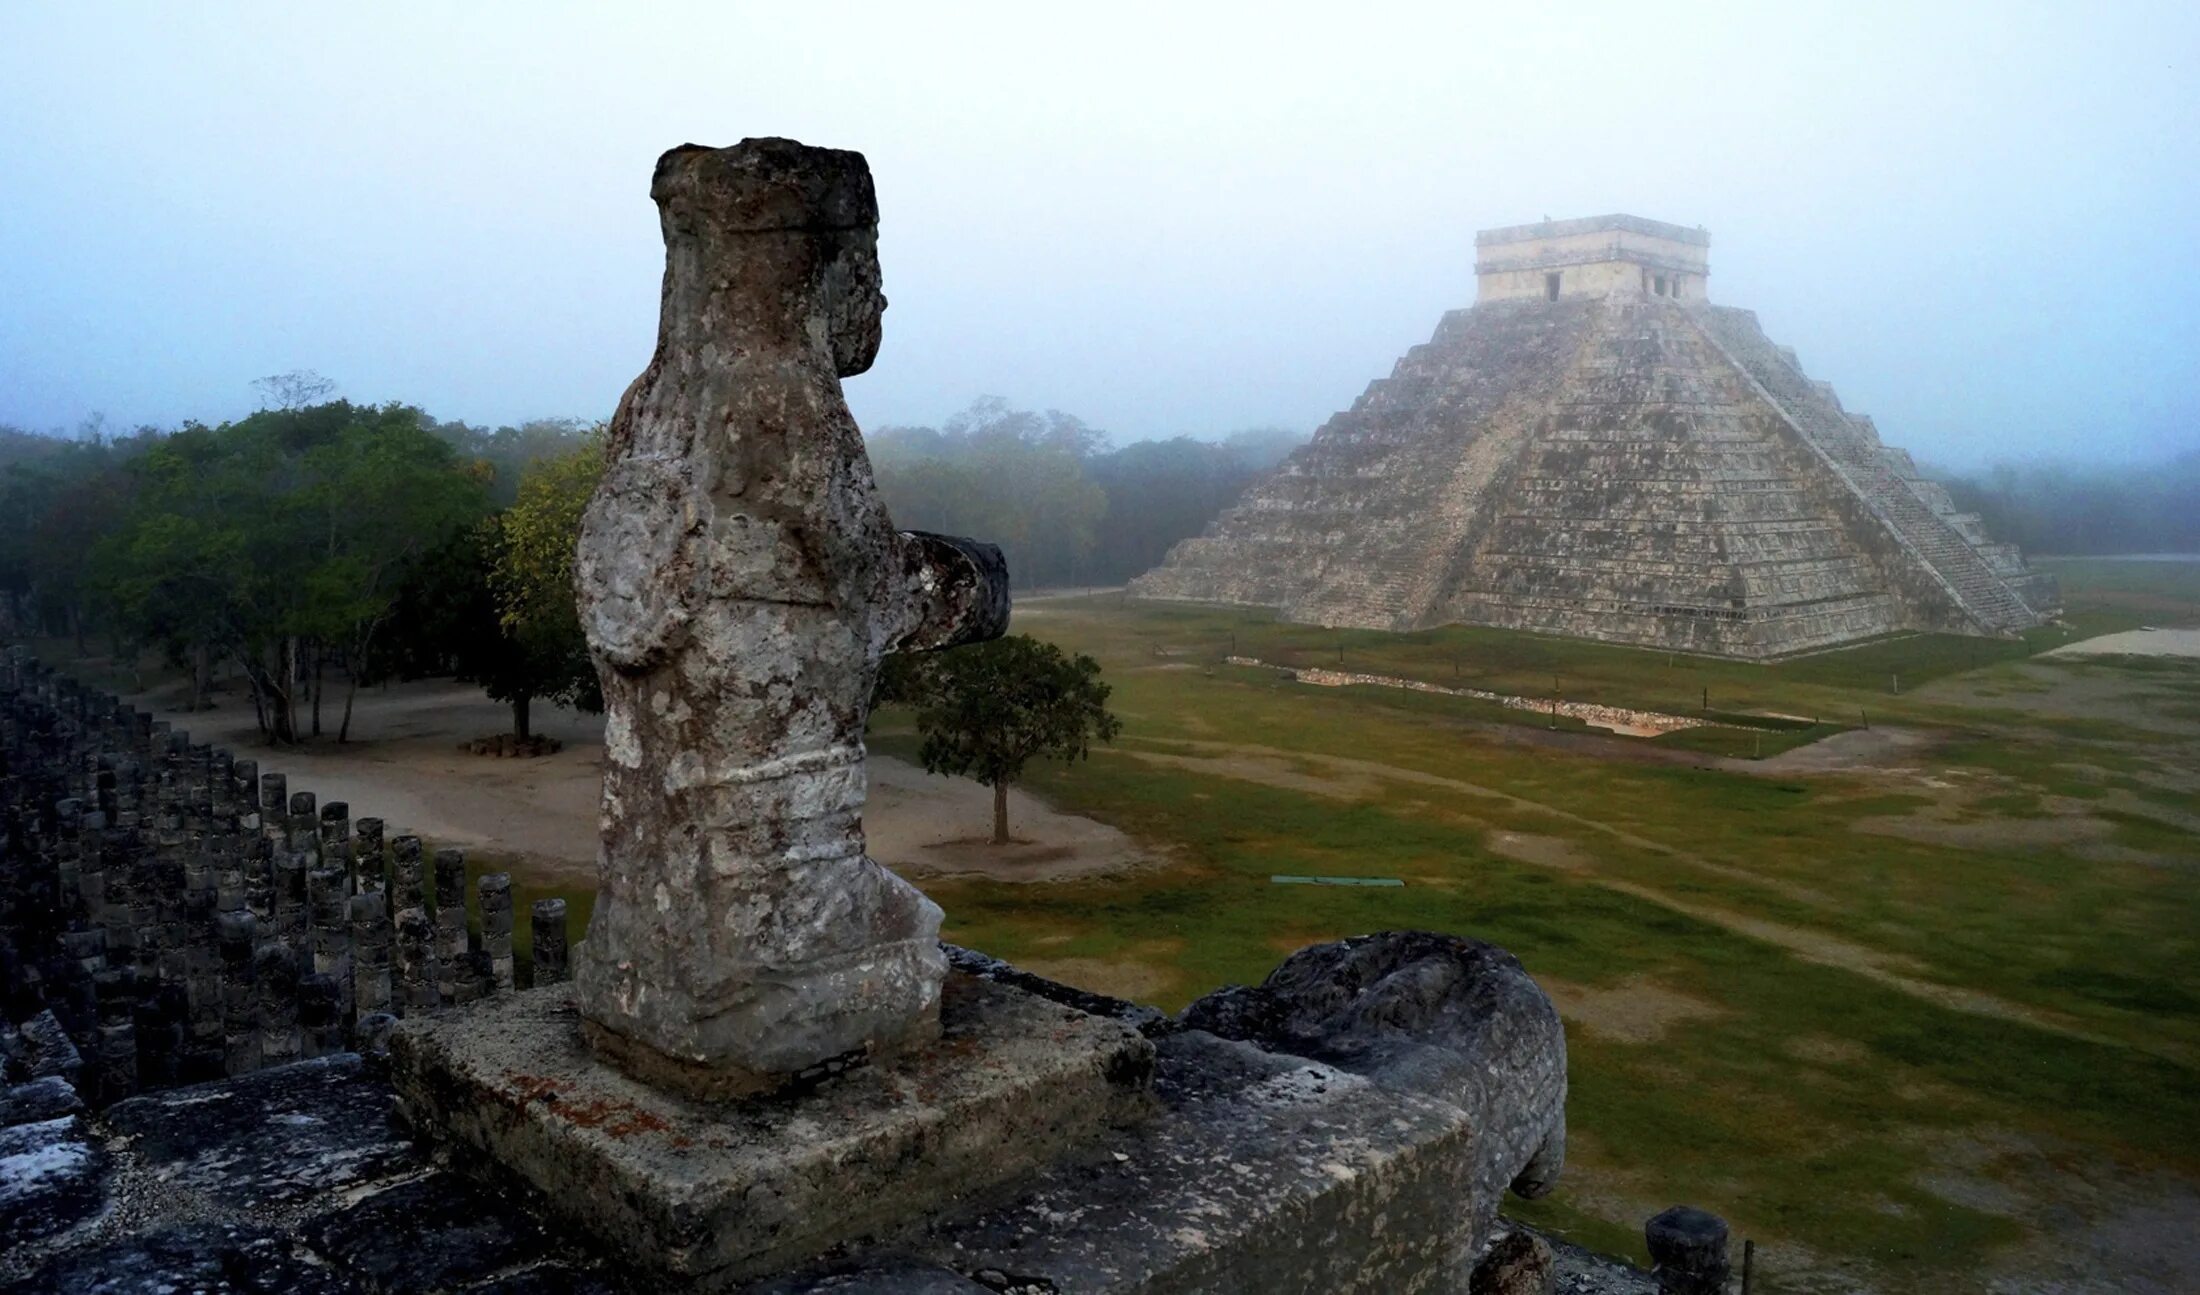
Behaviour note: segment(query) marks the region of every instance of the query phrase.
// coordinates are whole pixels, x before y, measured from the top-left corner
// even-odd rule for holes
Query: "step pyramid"
[[[1437,330],[1200,536],[1182,542],[1129,589],[1137,599],[1271,607],[1293,622],[1397,630],[1460,622],[1747,658],[1787,656],[1908,629],[2005,636],[2040,623],[2057,610],[2056,587],[1934,484],[1761,331],[1753,312],[1711,305],[1705,298],[1704,233],[1623,215],[1492,230],[1478,236],[1478,304],[1445,315]]]

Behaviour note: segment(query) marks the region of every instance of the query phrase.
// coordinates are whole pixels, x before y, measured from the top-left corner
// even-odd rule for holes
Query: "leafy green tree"
[[[578,616],[572,582],[581,516],[603,470],[604,442],[600,432],[563,454],[539,460],[522,474],[515,500],[496,520],[488,577],[499,626],[507,642],[494,659],[474,662],[468,671],[494,699],[511,703],[515,737],[530,737],[530,705],[538,697],[592,712],[602,708],[599,686]]]
[[[1070,656],[1056,646],[1023,634],[943,652],[897,672],[886,696],[911,702],[922,741],[919,757],[928,772],[970,777],[994,788],[993,844],[1009,843],[1007,793],[1032,758],[1050,758],[1070,763],[1088,756],[1092,741],[1112,742],[1122,725],[1105,706],[1112,688],[1100,680],[1100,665],[1087,655]]]
[[[130,515],[99,546],[100,581],[137,632],[198,654],[211,646],[237,659],[250,682],[263,731],[280,744],[301,739],[300,701],[310,699],[314,732],[319,732],[320,663],[333,658],[356,691],[407,582],[421,562],[485,512],[484,482],[424,428],[419,412],[404,406],[364,407],[338,401],[298,409],[267,410],[220,428],[187,426],[134,459]],[[350,696],[339,740],[349,737]]]

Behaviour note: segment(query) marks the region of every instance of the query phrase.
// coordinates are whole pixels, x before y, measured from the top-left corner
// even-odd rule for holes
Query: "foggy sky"
[[[0,2],[0,423],[63,429],[100,410],[111,428],[239,417],[253,408],[252,377],[310,366],[358,400],[407,400],[442,418],[493,424],[549,415],[605,416],[652,348],[662,247],[647,190],[654,157],[670,145],[776,134],[867,153],[878,184],[888,309],[882,357],[847,393],[862,424],[937,423],[982,392],[1077,414],[1121,440],[1276,424],[1311,430],[1473,295],[1474,229],[1618,211],[1710,229],[1711,300],[1746,307],[1892,442],[1952,466],[2037,454],[2140,458],[2200,443],[2200,7],[2189,3],[1803,5],[857,5],[186,5]]]

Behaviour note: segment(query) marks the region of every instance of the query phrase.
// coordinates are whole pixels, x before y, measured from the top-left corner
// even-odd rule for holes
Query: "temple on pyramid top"
[[[1299,623],[1404,630],[1463,623],[1753,659],[1777,658],[1905,632],[2013,635],[2057,613],[2056,585],[1952,498],[1762,330],[1753,312],[1707,301],[1707,233],[1630,216],[1614,215],[1483,230],[1477,237],[1477,302],[1454,312],[1236,504],[1129,587],[1135,599],[1267,607]]]
[[[1485,229],[1476,234],[1477,303],[1521,299],[1559,300],[1626,293],[1691,300],[1705,299],[1708,237],[1706,231],[1620,214]]]

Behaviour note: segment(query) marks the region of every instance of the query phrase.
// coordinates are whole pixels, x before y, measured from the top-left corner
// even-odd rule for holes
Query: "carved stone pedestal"
[[[1131,1026],[1075,1010],[1012,986],[955,974],[944,982],[939,1040],[758,1098],[719,1102],[690,1099],[638,1082],[598,1058],[585,1042],[568,986],[552,987],[402,1025],[392,1041],[392,1062],[402,1110],[418,1131],[452,1147],[459,1164],[488,1160],[542,1193],[548,1207],[648,1273],[710,1290],[797,1265],[833,1245],[888,1232],[966,1196],[1067,1158],[1114,1127],[1135,1122],[1150,1111],[1155,1048]]]

